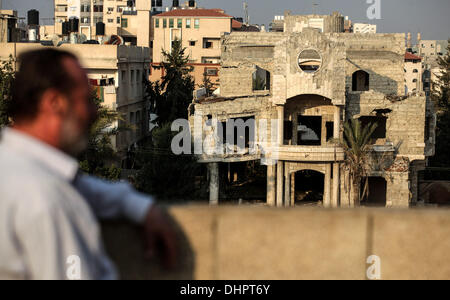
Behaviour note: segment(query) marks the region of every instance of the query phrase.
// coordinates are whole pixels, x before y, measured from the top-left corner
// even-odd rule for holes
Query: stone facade
[[[220,96],[201,100],[195,100],[191,109],[191,117],[200,116],[204,122],[209,119],[223,121],[238,118],[255,118],[256,132],[254,142],[256,151],[237,154],[200,154],[200,163],[213,163],[211,170],[215,171],[218,162],[234,162],[260,159],[268,164],[267,201],[269,205],[288,206],[295,204],[295,173],[302,170],[313,170],[324,174],[323,206],[327,207],[354,206],[348,194],[347,175],[343,167],[345,158],[343,150],[335,142],[343,137],[343,123],[350,119],[359,119],[363,122],[379,122],[379,128],[373,142],[373,163],[369,173],[375,184],[380,179],[385,181],[382,194],[386,207],[408,207],[417,201],[417,172],[426,166],[427,157],[434,155],[434,129],[435,117],[431,103],[424,94],[405,95],[405,34],[353,34],[341,33],[341,15],[324,16],[324,30],[304,26],[309,16],[292,16],[286,14],[284,32],[258,33],[233,33],[222,37],[222,67],[220,75]],[[266,144],[261,142],[260,120],[276,121],[276,133],[271,129],[264,131]],[[256,87],[255,78],[262,70],[266,72],[264,88]],[[218,199],[217,182],[211,182],[211,199],[214,204]],[[203,139],[208,133],[206,128],[203,132]]]

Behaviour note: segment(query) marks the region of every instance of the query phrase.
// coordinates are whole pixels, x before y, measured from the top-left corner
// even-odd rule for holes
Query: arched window
[[[354,72],[352,76],[352,90],[355,91],[368,91],[369,89],[369,79],[370,77],[368,73],[362,70],[360,70],[355,72]]]
[[[418,71],[419,70],[415,69],[414,68],[413,73],[418,73]]]
[[[417,82],[417,79],[413,79],[412,82],[415,83]]]
[[[256,67],[256,71],[252,74],[253,88],[254,91],[265,90],[270,90],[270,72],[261,68],[257,66]]]

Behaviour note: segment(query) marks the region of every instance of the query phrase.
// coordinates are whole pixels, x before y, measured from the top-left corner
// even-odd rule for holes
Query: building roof
[[[417,60],[421,61],[422,59],[422,58],[411,53],[407,52],[405,54],[405,60]]]
[[[244,32],[260,32],[261,30],[257,26],[253,25],[249,25],[241,24],[243,25],[240,28],[236,27],[232,27],[233,31]]]
[[[240,22],[234,19],[232,21],[232,28],[234,29],[238,29],[242,28],[243,24]]]
[[[223,10],[219,9],[176,9],[174,10],[173,10],[156,15],[155,17],[215,17],[215,18],[219,17],[224,18],[232,18],[232,16],[225,14]]]

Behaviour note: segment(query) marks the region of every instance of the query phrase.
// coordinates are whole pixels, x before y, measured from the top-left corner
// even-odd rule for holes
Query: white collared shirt
[[[77,176],[78,164],[76,160],[56,149],[16,130],[7,128],[2,131],[0,143],[0,279],[78,279],[116,279],[117,275],[114,266],[104,252],[98,223],[96,217],[103,219],[125,217],[135,222],[142,222],[153,202],[150,197],[138,193],[125,183],[111,183],[85,175]],[[76,265],[79,257],[80,267]]]

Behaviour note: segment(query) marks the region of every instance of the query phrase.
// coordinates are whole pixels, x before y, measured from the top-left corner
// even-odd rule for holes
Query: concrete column
[[[322,134],[321,136],[321,140],[320,142],[322,146],[325,146],[327,141],[327,136],[326,131],[327,133],[326,123],[323,119],[322,121],[321,130]]]
[[[218,205],[219,203],[219,164],[217,163],[209,163],[208,167],[209,169],[209,180],[210,200],[210,205]]]
[[[275,179],[276,169],[276,165],[274,164],[272,165],[268,165],[267,168],[267,204],[270,206],[275,206],[276,204],[276,183]]]
[[[293,145],[297,145],[298,143],[298,116],[299,115],[295,114],[293,116],[293,132],[292,143]]]
[[[285,181],[285,192],[284,199],[285,197],[284,203],[285,207],[290,207],[291,205],[291,177],[289,173],[289,168],[288,163],[285,163],[285,177],[284,175]]]
[[[334,209],[335,208],[339,207],[339,202],[340,192],[339,194],[340,188],[340,164],[338,163],[334,163],[333,166],[333,188],[332,193],[333,191],[332,197],[332,201],[331,205]]]
[[[331,206],[331,165],[332,164],[328,163],[326,165],[325,175],[324,186],[324,197],[323,204],[324,208],[330,208]]]
[[[295,205],[295,173],[293,173],[289,176],[291,176],[291,207],[294,207]]]
[[[276,203],[277,207],[283,207],[283,197],[284,185],[283,187],[284,179],[284,162],[282,161],[278,161],[277,166],[277,188]]]
[[[282,105],[276,107],[277,111],[278,127],[278,134],[277,132],[278,138],[278,145],[281,146],[283,145],[284,139],[284,131],[283,133],[284,127],[284,106],[280,106]]]
[[[341,114],[341,107],[339,106],[335,106],[334,119],[334,139],[340,139]]]
[[[277,207],[283,207],[283,203],[284,199],[283,197],[284,187],[284,161],[277,161],[277,185],[276,190],[277,188],[276,203]],[[277,111],[278,128],[277,137],[277,142],[278,146],[282,146],[284,141],[284,106],[280,105],[276,107]]]

